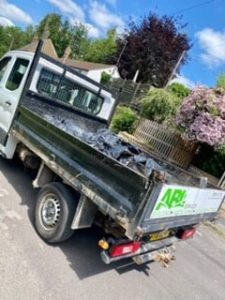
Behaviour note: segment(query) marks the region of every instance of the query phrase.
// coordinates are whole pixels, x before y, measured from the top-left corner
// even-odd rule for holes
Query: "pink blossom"
[[[180,127],[184,129],[184,136],[190,140],[195,142],[199,142],[206,143],[212,146],[217,147],[221,145],[225,144],[225,95],[222,94],[221,91],[211,89],[207,89],[202,87],[198,87],[193,90],[190,96],[185,99],[179,113],[177,117],[177,123]]]

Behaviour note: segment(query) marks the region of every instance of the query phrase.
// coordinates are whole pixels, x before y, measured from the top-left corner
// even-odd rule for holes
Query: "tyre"
[[[71,237],[73,233],[71,226],[77,206],[79,198],[74,190],[74,196],[68,187],[61,183],[51,183],[44,186],[40,191],[38,195],[35,210],[35,227],[38,233],[42,238],[44,240],[49,243],[56,243],[64,241]]]

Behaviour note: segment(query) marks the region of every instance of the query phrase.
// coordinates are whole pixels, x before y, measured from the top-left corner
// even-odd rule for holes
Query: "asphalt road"
[[[79,299],[99,300],[103,299],[124,300],[128,299],[169,300],[192,300],[196,299],[213,300],[225,299],[225,239],[210,228],[202,226],[195,239],[181,243],[177,246],[176,261],[166,269],[155,263],[137,267],[129,260],[108,266],[104,265],[100,259],[96,241],[103,235],[98,229],[93,229],[75,233],[69,241],[53,247],[46,244],[39,238],[34,229],[32,223],[36,191],[31,186],[32,176],[24,171],[23,167],[14,162],[5,161],[0,158],[0,300],[37,300],[52,299],[56,300]]]

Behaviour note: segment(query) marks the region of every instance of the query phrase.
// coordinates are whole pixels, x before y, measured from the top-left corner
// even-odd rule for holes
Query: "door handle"
[[[13,104],[9,101],[7,101],[4,103],[8,106],[11,106]]]

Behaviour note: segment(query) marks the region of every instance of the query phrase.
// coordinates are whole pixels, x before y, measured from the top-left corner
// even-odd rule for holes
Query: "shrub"
[[[135,112],[131,109],[127,107],[118,107],[117,110],[116,114],[113,119],[112,122],[112,130],[117,133],[121,131],[126,131],[129,133],[133,133],[133,132],[135,129],[135,124],[138,118],[136,112]]]
[[[198,167],[203,170],[218,178],[220,178],[223,174],[225,170],[224,165],[225,167],[225,148],[224,146],[219,148],[220,149],[215,150],[210,146],[206,144],[203,144],[200,149],[200,150],[193,163]]]
[[[146,97],[141,101],[142,111],[142,116],[148,119],[161,123],[171,118],[176,115],[177,108],[178,108],[180,104],[180,100],[174,94],[169,91],[163,89],[159,89],[153,88],[155,89],[150,89],[150,90]]]
[[[101,84],[108,84],[110,81],[112,76],[104,71],[101,73]]]
[[[217,87],[220,88],[225,89],[225,74],[221,74],[218,79],[217,82]]]
[[[193,90],[190,96],[186,98],[180,109],[179,114],[177,118],[177,123],[184,131],[184,136],[191,141],[205,143],[216,148],[224,144],[225,144],[225,95],[223,94],[221,89],[209,89],[202,87],[198,87]]]
[[[170,91],[175,94],[178,98],[182,99],[190,95],[191,91],[191,90],[182,84],[180,83],[175,82],[173,83],[168,87],[168,91]]]

